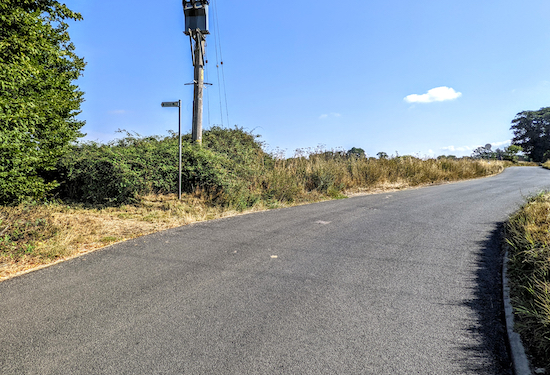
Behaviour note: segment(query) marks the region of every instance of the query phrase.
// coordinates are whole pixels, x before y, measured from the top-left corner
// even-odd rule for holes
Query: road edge
[[[533,375],[520,335],[514,331],[514,316],[510,296],[510,288],[507,274],[508,270],[509,253],[507,244],[503,244],[505,252],[503,260],[502,276],[503,294],[503,298],[505,317],[506,328],[512,362],[515,375]]]

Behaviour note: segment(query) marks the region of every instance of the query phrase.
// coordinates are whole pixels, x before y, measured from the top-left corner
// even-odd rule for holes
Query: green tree
[[[525,111],[518,113],[512,122],[511,130],[513,130],[514,136],[512,140],[512,145],[520,146],[525,154],[529,156],[534,162],[541,162],[545,161],[545,155],[550,149],[550,107],[546,107],[536,111]]]
[[[472,154],[472,158],[477,159],[492,159],[496,157],[496,153],[492,151],[492,147],[491,144],[487,144],[483,147],[479,147],[474,150]]]
[[[378,152],[377,155],[379,158],[380,159],[388,159],[388,154],[384,152]]]
[[[513,162],[517,162],[518,161],[518,157],[517,155],[518,153],[523,151],[521,147],[516,145],[511,145],[504,150],[503,158],[504,160],[508,160]]]
[[[73,82],[81,75],[85,65],[84,61],[76,55],[68,33],[68,20],[81,20],[83,16],[68,9],[65,5],[53,0],[0,0],[0,203],[16,202],[27,197],[39,198],[57,185],[56,181],[48,181],[43,177],[45,172],[53,169],[57,161],[67,150],[70,144],[83,135],[79,131],[85,123],[75,118],[79,114],[83,94]]]
[[[365,158],[366,156],[366,155],[365,151],[361,148],[353,147],[346,153],[348,157],[361,158]]]

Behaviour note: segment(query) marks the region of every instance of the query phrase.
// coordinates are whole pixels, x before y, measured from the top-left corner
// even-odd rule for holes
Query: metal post
[[[178,199],[182,200],[181,199],[182,177],[182,147],[181,126],[181,100],[174,102],[162,102],[161,105],[163,107],[178,107],[179,114],[178,125],[178,132],[179,152],[179,172],[178,185],[179,183],[178,192]]]
[[[179,114],[179,124],[178,129],[179,151],[179,177],[178,182],[179,186],[178,191],[178,199],[181,200],[182,192],[182,147],[181,126],[181,100],[179,100],[179,106],[178,104]]]
[[[204,76],[204,37],[202,33],[199,29],[197,29],[190,32],[195,42],[194,57],[194,90],[193,111],[192,138],[193,142],[197,142],[198,144],[202,144],[202,126],[203,98]]]

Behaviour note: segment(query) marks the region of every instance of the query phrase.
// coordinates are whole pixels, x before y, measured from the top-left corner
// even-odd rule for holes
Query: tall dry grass
[[[280,199],[295,200],[305,199],[309,195],[321,195],[335,197],[350,193],[375,191],[385,188],[403,188],[483,177],[496,174],[502,172],[509,162],[443,158],[437,159],[421,159],[409,156],[384,159],[347,157],[339,153],[329,152],[317,153],[287,159],[278,159],[274,161],[273,168],[266,170],[256,178],[255,185],[260,187],[264,195],[276,197]]]
[[[199,190],[185,195],[179,202],[174,194],[140,196],[131,204],[110,206],[57,203],[39,204],[24,204],[13,207],[0,207],[0,280],[21,272],[82,254],[119,241],[194,222],[249,212],[343,197],[352,193],[365,193],[388,189],[396,189],[487,176],[501,172],[507,165],[503,162],[464,159],[422,159],[411,157],[400,157],[381,159],[347,157],[344,153],[332,152],[314,152],[288,159],[257,153],[245,162],[238,162],[239,168],[226,174],[232,178],[216,195]]]
[[[550,193],[542,193],[529,199],[527,203],[515,214],[509,220],[506,227],[506,240],[510,246],[509,255],[509,274],[511,289],[511,297],[515,315],[515,328],[521,336],[529,351],[534,357],[534,361],[537,366],[550,370]]]

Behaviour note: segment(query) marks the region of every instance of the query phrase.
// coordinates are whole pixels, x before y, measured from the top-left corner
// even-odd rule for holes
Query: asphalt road
[[[500,275],[502,257],[499,246],[500,225],[523,201],[525,196],[550,185],[550,172],[539,168],[512,168],[495,177],[426,188],[353,198],[224,219],[187,226],[122,243],[52,267],[0,283],[0,374],[455,374],[511,374],[503,321]]]

